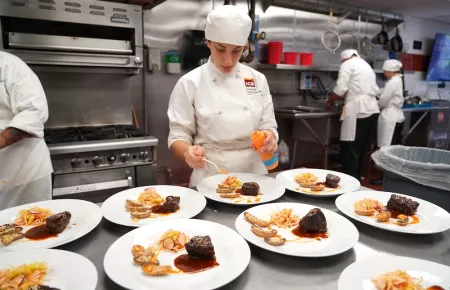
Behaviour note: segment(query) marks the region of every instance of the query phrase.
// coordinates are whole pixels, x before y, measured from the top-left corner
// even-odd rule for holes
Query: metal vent
[[[128,11],[126,9],[122,8],[113,8],[113,11],[117,12],[121,12],[125,13]]]
[[[66,8],[65,10],[66,12],[77,13],[81,13],[81,10],[77,9],[70,8]]]
[[[56,8],[52,6],[48,5],[39,5],[40,10],[41,9],[48,10],[56,10]]]
[[[49,4],[55,4],[55,1],[53,0],[39,0],[40,3]]]
[[[106,14],[104,12],[96,11],[90,11],[90,14],[94,15],[103,16]]]
[[[81,7],[81,4],[74,2],[67,2],[63,3],[67,6],[76,7],[79,7],[77,8]]]
[[[15,0],[10,2],[11,6],[22,7],[28,7],[28,3],[27,2],[29,1],[25,0]]]
[[[100,10],[104,10],[106,9],[102,6],[96,5],[91,5],[89,6],[91,9]]]

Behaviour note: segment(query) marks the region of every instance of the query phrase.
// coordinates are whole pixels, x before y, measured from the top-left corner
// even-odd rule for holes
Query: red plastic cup
[[[281,42],[269,42],[268,45],[268,63],[271,64],[280,64],[281,62],[283,46],[283,43]]]
[[[292,65],[296,65],[297,63],[297,59],[298,53],[296,52],[285,52],[284,55],[284,63],[287,64]]]
[[[300,65],[307,66],[312,66],[314,53],[300,53]]]

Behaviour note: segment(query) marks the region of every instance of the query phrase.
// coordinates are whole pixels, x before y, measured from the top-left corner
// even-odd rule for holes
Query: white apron
[[[381,98],[384,100],[380,100],[385,106],[381,111],[378,119],[377,136],[377,143],[378,147],[389,146],[391,145],[393,136],[395,129],[396,123],[400,123],[404,121],[405,117],[402,109],[401,108],[403,105],[403,93],[401,75],[393,77],[387,84],[385,89],[382,94]]]
[[[204,147],[207,152],[207,158],[214,162],[221,168],[229,172],[242,172],[260,174],[266,174],[267,171],[257,152],[251,151],[250,146],[251,142],[250,135],[259,128],[263,109],[261,99],[262,91],[246,87],[243,76],[239,71],[238,67],[228,75],[222,75],[210,67],[206,67],[202,76],[194,101],[194,105],[196,109],[196,119],[201,121],[197,121],[197,130],[207,132],[213,141],[213,144],[197,144],[194,139],[194,144]],[[200,180],[218,173],[214,166],[206,164],[204,168],[196,169],[192,173],[190,185],[194,188]]]
[[[376,98],[366,95],[354,95],[350,98],[347,96],[345,99],[345,104],[340,119],[342,121],[341,126],[341,130],[340,141],[354,141],[356,136],[357,118],[365,118],[379,112],[377,103]]]
[[[389,108],[389,107],[382,110],[378,119],[377,139],[377,143],[378,147],[389,146],[391,145],[393,136],[397,122],[402,122],[403,120],[398,116],[403,116],[403,110],[396,108]]]
[[[0,150],[0,210],[11,207],[27,203],[51,199],[51,174],[53,170],[48,149],[43,139],[37,138],[25,138],[20,141]],[[10,116],[10,112],[0,108],[0,131],[3,131],[9,122],[4,116]]]

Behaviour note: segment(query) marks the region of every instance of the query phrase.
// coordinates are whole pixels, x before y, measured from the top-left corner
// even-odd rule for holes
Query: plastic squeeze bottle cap
[[[257,150],[265,166],[268,170],[272,170],[276,168],[278,165],[278,161],[276,157],[273,153],[268,153],[259,152],[259,150],[263,147],[265,139],[266,138],[264,132],[260,131],[255,131],[257,132],[252,133],[251,138],[253,144]]]

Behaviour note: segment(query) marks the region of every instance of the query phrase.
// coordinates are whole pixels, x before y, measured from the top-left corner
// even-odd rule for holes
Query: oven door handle
[[[88,184],[73,186],[58,188],[53,188],[53,196],[62,196],[81,193],[89,192],[93,192],[101,190],[113,189],[118,188],[133,188],[133,181],[131,175],[127,174],[127,179],[121,180],[111,181],[98,183]]]
[[[127,176],[128,186],[129,188],[133,188],[133,181],[132,177],[129,172],[129,171],[126,172]]]

